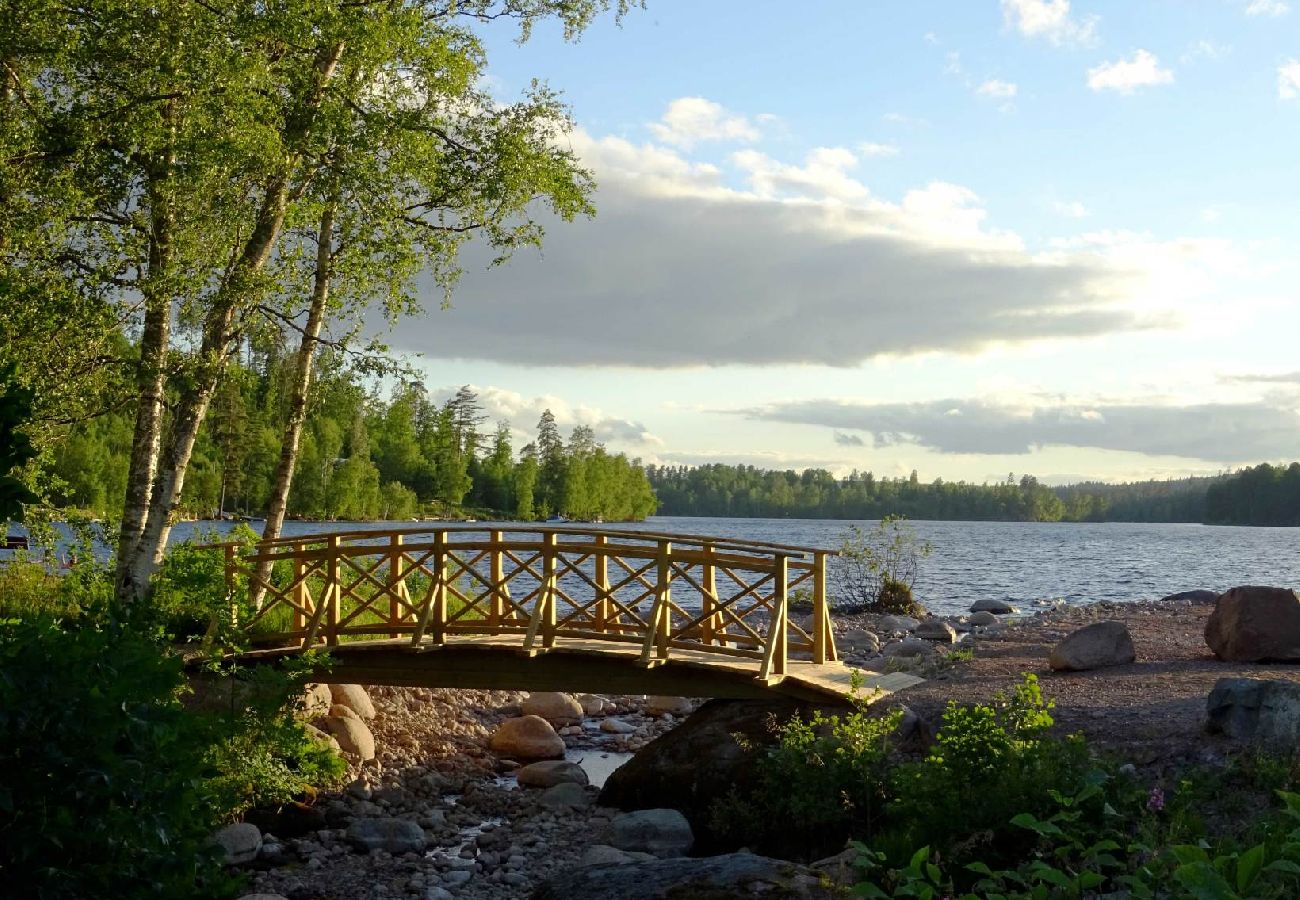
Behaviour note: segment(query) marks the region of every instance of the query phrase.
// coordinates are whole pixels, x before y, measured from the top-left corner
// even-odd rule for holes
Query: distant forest
[[[589,427],[577,425],[565,439],[549,409],[541,416],[535,439],[516,451],[507,424],[484,432],[485,417],[475,392],[466,387],[444,403],[434,403],[419,384],[408,380],[384,398],[365,386],[364,379],[327,353],[316,364],[315,391],[301,440],[300,458],[287,500],[290,517],[353,520],[475,515],[530,520],[561,514],[575,519],[640,520],[655,511],[655,499],[640,463],[604,449]],[[199,435],[181,501],[181,515],[205,519],[218,514],[260,515],[265,513],[281,448],[293,358],[271,350],[228,369]],[[53,451],[47,464],[52,502],[98,515],[118,515],[126,484],[134,413],[128,408],[102,415],[72,431]]]
[[[908,478],[878,478],[869,472],[838,478],[826,470],[780,471],[716,464],[693,467],[647,467],[647,475],[659,500],[660,515],[870,519],[896,514],[918,519],[947,520],[1179,522],[1256,525],[1300,525],[1300,462],[1280,468],[1266,463],[1227,475],[1114,484],[1091,482],[1059,487],[1044,486],[1032,474],[994,484],[943,481],[921,482],[915,472]]]

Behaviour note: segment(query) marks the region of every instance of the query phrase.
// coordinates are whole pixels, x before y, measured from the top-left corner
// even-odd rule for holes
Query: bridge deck
[[[560,637],[550,649],[528,652],[513,636],[459,635],[445,644],[413,646],[407,639],[358,641],[329,648],[336,662],[332,670],[314,675],[319,681],[408,686],[666,695],[755,699],[780,694],[811,702],[838,702],[847,699],[851,690],[851,670],[839,662],[818,664],[791,658],[785,675],[759,680],[760,661],[676,648],[670,658],[648,667],[638,664],[639,649],[636,645]],[[875,700],[923,681],[903,673],[877,674],[866,672],[860,693],[864,699]],[[262,662],[302,652],[297,647],[249,652],[238,657],[243,663]]]

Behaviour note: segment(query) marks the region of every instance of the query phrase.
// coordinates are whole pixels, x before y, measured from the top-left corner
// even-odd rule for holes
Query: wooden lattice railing
[[[541,651],[563,638],[640,643],[642,664],[652,665],[680,649],[761,660],[759,678],[782,677],[789,659],[802,657],[818,664],[837,660],[827,602],[827,551],[748,541],[611,529],[534,526],[446,526],[294,536],[259,543],[250,550],[238,544],[207,545],[225,550],[227,583],[231,591],[261,587],[262,603],[241,623],[257,642],[301,645],[408,636],[413,645],[445,643],[456,635],[519,635],[524,650]],[[807,627],[790,619],[791,599],[807,599],[812,618],[800,617]],[[263,580],[257,573],[269,564],[272,573]]]

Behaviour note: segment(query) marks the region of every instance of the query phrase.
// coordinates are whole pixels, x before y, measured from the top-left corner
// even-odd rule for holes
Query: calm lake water
[[[965,611],[973,600],[986,596],[1028,606],[1038,601],[1061,599],[1071,603],[1154,599],[1183,590],[1206,588],[1218,591],[1248,583],[1288,586],[1300,585],[1300,529],[1215,527],[1187,524],[945,522],[912,521],[916,533],[933,544],[933,553],[923,564],[916,588],[917,597],[938,614]],[[643,523],[600,526],[736,538],[834,549],[850,525],[869,523],[829,520],[749,519],[692,517],[655,517]],[[285,535],[399,526],[403,523],[286,523]],[[185,523],[174,529],[173,540],[184,540],[198,529],[226,531],[232,526],[221,523]]]

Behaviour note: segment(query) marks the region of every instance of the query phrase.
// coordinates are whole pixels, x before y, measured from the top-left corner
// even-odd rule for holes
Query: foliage
[[[34,392],[17,384],[14,379],[14,366],[0,368],[0,524],[13,520],[22,521],[24,505],[35,502],[38,498],[12,473],[28,463],[36,454],[28,436],[18,429],[31,418]]]
[[[905,520],[897,516],[886,516],[870,531],[865,531],[858,525],[851,526],[841,545],[839,563],[834,574],[836,586],[835,601],[839,608],[852,611],[861,610],[908,615],[924,611],[913,598],[911,589],[918,575],[921,561],[932,552],[930,543],[919,539]]]
[[[734,792],[713,808],[713,826],[731,842],[768,852],[810,858],[832,852],[854,834],[871,833],[878,827],[885,808],[889,737],[896,729],[903,713],[897,709],[879,717],[867,714],[868,701],[854,695],[855,710],[845,715],[827,714],[819,710],[806,719],[798,715],[774,727],[779,740],[757,759],[757,788],[746,796]]]
[[[179,699],[185,684],[179,660],[162,654],[157,646],[129,623],[67,628],[44,618],[0,625],[0,857],[7,896],[53,898],[108,896],[128,898],[225,896],[231,894],[206,840],[217,819],[203,791],[210,737],[207,724],[186,712]]]

